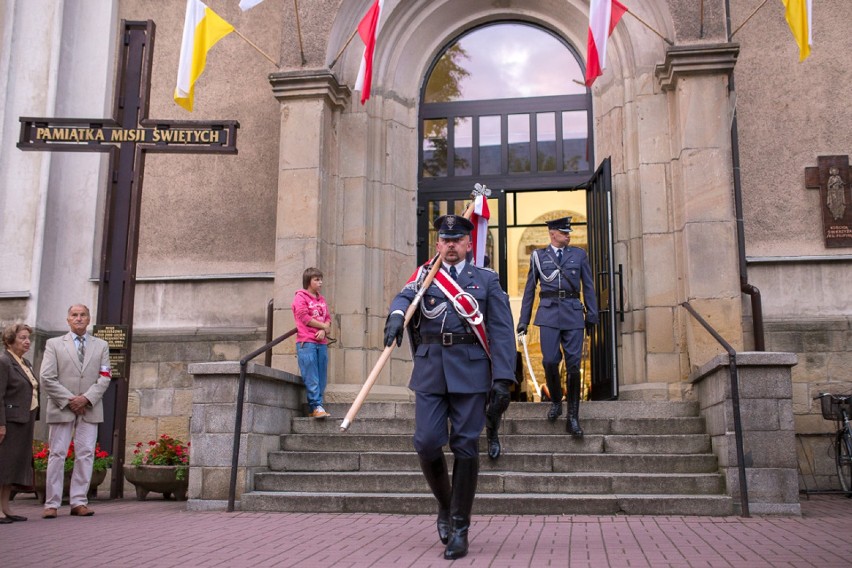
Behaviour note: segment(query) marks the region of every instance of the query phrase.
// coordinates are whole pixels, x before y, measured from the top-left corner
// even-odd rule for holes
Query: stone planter
[[[186,478],[181,480],[177,479],[178,466],[150,465],[143,465],[135,466],[131,465],[124,468],[124,478],[136,487],[137,500],[146,500],[149,492],[162,493],[164,499],[169,500],[174,495],[175,500],[186,500],[188,487],[188,467]]]
[[[41,503],[45,502],[46,488],[46,471],[37,469],[34,473],[34,483],[33,487],[38,498]],[[87,496],[89,500],[97,497],[97,488],[105,479],[107,470],[101,470],[99,471],[93,471]],[[64,473],[63,494],[63,501],[67,501],[69,497],[72,471],[67,471]]]

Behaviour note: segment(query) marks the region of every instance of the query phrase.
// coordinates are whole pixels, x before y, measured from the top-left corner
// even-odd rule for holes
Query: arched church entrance
[[[461,214],[476,183],[484,184],[493,191],[489,199],[490,218],[485,255],[510,297],[513,314],[517,322],[532,250],[549,244],[545,221],[569,215],[574,219],[571,245],[589,249],[590,232],[605,230],[609,235],[609,227],[589,224],[589,207],[595,208],[588,188],[595,173],[591,95],[584,85],[583,61],[572,44],[551,30],[527,22],[499,21],[473,28],[448,42],[425,76],[420,98],[418,190],[418,262],[426,262],[437,238],[431,223],[436,217],[450,212]],[[608,399],[617,396],[615,365],[592,363],[590,357],[584,357],[584,398]],[[528,341],[532,371],[524,364],[521,400],[539,400],[534,381],[543,382],[537,327],[533,326]],[[587,338],[584,353],[595,353],[601,338]],[[607,377],[593,381],[593,366]],[[611,222],[611,214],[600,219],[605,224]],[[592,266],[597,273],[605,272],[601,266]],[[614,340],[609,358],[614,362]]]

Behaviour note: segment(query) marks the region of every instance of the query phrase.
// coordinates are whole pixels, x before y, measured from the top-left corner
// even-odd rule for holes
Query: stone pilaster
[[[335,296],[335,283],[339,280],[333,251],[339,243],[336,235],[339,218],[342,213],[337,206],[341,185],[338,158],[338,125],[341,111],[348,103],[350,96],[349,87],[338,83],[336,76],[325,68],[272,73],[269,78],[273,93],[280,104],[280,134],[274,294],[275,314],[274,326],[276,337],[295,326],[290,308],[295,291],[302,287],[301,275],[305,268],[315,266],[321,269],[330,284],[322,292],[332,304]],[[274,350],[274,367],[298,373],[298,367],[294,355],[294,341],[285,341]],[[337,358],[332,349],[330,371],[334,368]]]
[[[671,258],[680,277],[676,291],[678,304],[686,299],[736,350],[743,347],[741,296],[739,282],[731,154],[731,106],[729,102],[728,81],[740,49],[737,44],[711,44],[672,47],[667,50],[665,62],[655,68],[659,87],[668,94],[669,119],[671,124],[673,237]],[[719,351],[718,344],[693,318],[676,318],[685,328],[685,340],[690,365],[694,368],[705,363]]]

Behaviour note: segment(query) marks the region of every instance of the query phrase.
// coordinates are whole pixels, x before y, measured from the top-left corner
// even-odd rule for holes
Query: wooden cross
[[[114,461],[110,497],[123,497],[123,473],[128,391],[128,376],[123,370],[129,370],[142,185],[146,152],[237,154],[236,131],[240,125],[235,121],[175,121],[148,119],[148,113],[155,30],[154,21],[123,21],[122,50],[112,118],[98,119],[20,117],[21,129],[18,149],[33,151],[107,152],[109,156],[109,184],[101,256],[97,315],[96,322],[102,326],[118,328],[124,341],[123,349],[111,349],[111,358],[118,362],[113,382],[104,397],[105,411],[104,422],[99,429],[99,442],[102,448],[113,453]]]
[[[805,186],[810,189],[819,189],[825,244],[826,248],[852,247],[852,193],[850,189],[850,176],[849,157],[842,155],[837,156],[818,156],[818,167],[805,167]]]

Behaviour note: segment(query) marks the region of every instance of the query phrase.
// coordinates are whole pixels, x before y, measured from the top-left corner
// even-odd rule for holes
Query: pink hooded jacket
[[[308,322],[312,319],[325,323],[331,320],[330,313],[325,298],[320,294],[317,298],[304,289],[300,289],[296,293],[292,304],[292,308],[297,329],[296,342],[309,342],[323,344],[328,343],[326,338],[318,340],[315,336],[319,329],[307,326]]]

